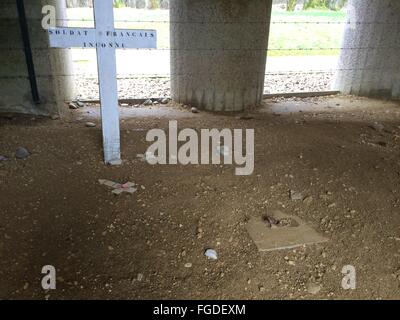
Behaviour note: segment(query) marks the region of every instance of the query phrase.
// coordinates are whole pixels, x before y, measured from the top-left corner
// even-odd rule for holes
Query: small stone
[[[82,108],[86,106],[85,103],[82,102],[78,100],[74,101],[74,104],[78,106],[80,108]]]
[[[309,283],[307,286],[307,292],[313,295],[315,295],[319,293],[321,289],[321,286],[317,284],[313,283]]]
[[[265,292],[265,288],[261,285],[259,287],[259,291],[261,292]]]
[[[201,239],[203,236],[203,232],[202,228],[198,228],[197,230],[197,234],[195,235],[197,235],[197,239]]]
[[[191,268],[192,267],[192,263],[187,263],[183,266],[185,266],[185,268]]]
[[[22,147],[20,147],[16,150],[15,154],[17,159],[24,159],[30,156],[30,154],[28,150]]]
[[[290,193],[290,199],[295,201],[299,200],[303,200],[303,196],[302,193],[294,191],[295,190],[290,190],[289,195]]]
[[[164,105],[169,103],[170,101],[170,99],[166,98],[165,98],[161,100],[161,104],[165,104]]]
[[[336,207],[336,203],[332,203],[328,205],[328,208],[332,208]]]
[[[149,106],[153,105],[153,101],[150,99],[146,100],[143,104],[145,106]]]
[[[137,281],[141,282],[143,280],[144,276],[142,273],[139,273],[137,276]]]
[[[71,102],[70,104],[69,102],[69,109],[70,109],[74,110],[79,108],[78,105],[74,104],[76,103]]]
[[[312,196],[308,196],[303,199],[303,203],[305,203],[307,205],[311,204],[313,200],[313,197]]]
[[[96,124],[92,122],[86,122],[85,126],[88,127],[93,128],[91,127],[96,127]]]
[[[24,285],[23,289],[26,290],[29,288],[29,284],[27,281]]]
[[[374,122],[370,127],[375,130],[380,132],[384,130],[386,128],[383,125],[377,122]]]
[[[60,118],[59,115],[52,115],[51,118],[51,120],[58,120]]]
[[[2,161],[6,161],[9,159],[7,157],[0,155],[0,162]]]
[[[204,254],[206,254],[204,255],[210,259],[215,260],[219,259],[218,258],[217,253],[215,250],[211,249],[207,249]]]
[[[196,107],[192,107],[191,110],[192,113],[199,113],[199,111]]]

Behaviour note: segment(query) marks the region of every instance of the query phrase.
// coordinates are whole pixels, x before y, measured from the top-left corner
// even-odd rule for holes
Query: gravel
[[[15,155],[18,160],[19,159],[24,159],[29,157],[30,155],[29,151],[27,149],[23,147],[20,147],[16,150]]]
[[[146,100],[143,104],[146,106],[150,106],[153,105],[153,101],[150,99]]]
[[[330,72],[311,73],[301,72],[302,73],[268,74],[265,79],[265,86],[264,93],[268,94],[298,92],[314,92],[330,90],[334,75],[334,73]],[[160,98],[170,98],[170,78],[165,76],[161,77],[138,77],[130,76],[130,77],[118,79],[119,98],[124,99],[137,98],[137,99]],[[98,79],[81,77],[76,79],[76,89],[81,100],[99,100],[98,89]]]

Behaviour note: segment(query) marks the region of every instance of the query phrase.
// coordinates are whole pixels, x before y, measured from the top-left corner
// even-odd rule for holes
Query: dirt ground
[[[97,107],[88,107],[72,111],[70,120],[55,120],[26,117],[0,118],[0,154],[8,157],[9,161],[0,161],[0,299],[154,299],[400,299],[400,103],[348,97],[326,97],[320,98],[266,100],[263,107],[252,112],[252,119],[240,119],[240,115],[214,114],[203,112],[195,114],[180,106],[123,108],[121,128],[123,165],[118,167],[105,166],[102,161],[102,143]],[[193,166],[171,165],[151,166],[137,158],[137,154],[143,154],[151,143],[145,141],[146,131],[158,127],[167,129],[169,120],[177,119],[179,128],[255,128],[255,170],[251,176],[234,176],[234,166],[206,165]],[[250,217],[260,216],[274,208],[299,217],[330,240],[326,243],[260,254],[248,234],[245,225]],[[98,178],[122,182],[131,181],[143,186],[134,194],[113,195],[108,188],[98,183]],[[44,265],[54,265],[57,270],[57,290],[44,291],[41,286],[41,270]],[[353,265],[356,269],[356,290],[344,290],[341,286],[344,265]],[[21,145],[33,153],[26,160],[15,160],[14,152]],[[209,260],[203,255],[206,248],[214,248],[218,254],[218,261]],[[295,202],[289,196],[290,189],[300,192],[309,200]],[[97,122],[96,128],[85,127],[87,121]]]

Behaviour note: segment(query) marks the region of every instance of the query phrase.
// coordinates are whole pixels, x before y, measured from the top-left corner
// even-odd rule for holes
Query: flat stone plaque
[[[248,233],[257,246],[258,250],[262,252],[295,248],[301,246],[325,242],[329,240],[322,236],[304,222],[298,217],[289,215],[277,210],[272,212],[269,214],[277,220],[281,220],[284,219],[293,221],[292,225],[272,228],[269,227],[262,217],[252,217],[248,222],[246,226]]]

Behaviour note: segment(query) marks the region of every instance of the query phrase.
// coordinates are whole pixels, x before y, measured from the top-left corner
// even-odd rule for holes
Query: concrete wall
[[[392,98],[400,98],[400,0],[350,0],[348,7],[348,17],[343,44],[338,68],[340,69],[337,74],[334,89],[339,90],[346,94],[350,94],[375,97]]]
[[[41,28],[42,4],[58,4],[58,18],[63,18],[65,1],[61,0],[44,1],[40,0],[25,1],[25,6],[36,74],[41,103],[36,105],[32,100],[31,90],[25,58],[20,28],[18,20],[18,14],[15,0],[1,0],[0,5],[0,59],[2,66],[0,70],[0,112],[9,112],[45,115],[61,114],[65,109],[64,100],[73,98],[73,82],[71,77],[62,76],[72,74],[72,61],[69,50],[48,49],[48,37],[46,31]]]
[[[171,0],[170,4],[171,36],[171,88],[173,100],[208,110],[219,111],[239,111],[261,104],[264,86],[265,68],[272,0]]]

